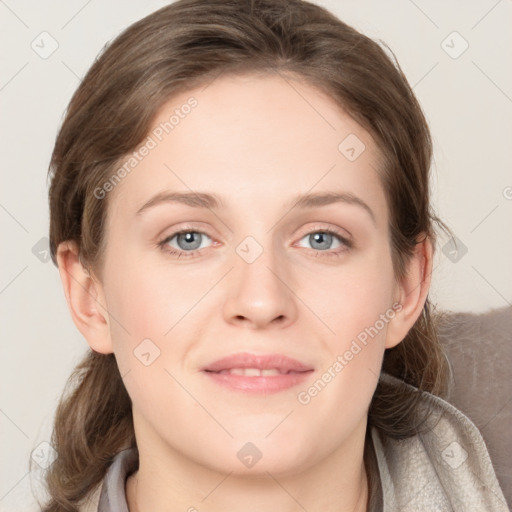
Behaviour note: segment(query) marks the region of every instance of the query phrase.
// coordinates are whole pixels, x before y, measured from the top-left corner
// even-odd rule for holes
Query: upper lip
[[[223,370],[228,370],[236,368],[256,368],[261,370],[268,369],[277,369],[282,373],[286,373],[291,371],[302,372],[313,370],[311,366],[294,359],[281,354],[266,354],[260,355],[248,353],[237,353],[217,360],[209,364],[201,369],[202,371],[219,372]]]

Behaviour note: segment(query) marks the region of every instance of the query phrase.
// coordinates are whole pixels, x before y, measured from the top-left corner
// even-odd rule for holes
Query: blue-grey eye
[[[323,231],[316,231],[305,236],[301,240],[307,239],[309,244],[312,249],[322,251],[336,248],[341,246],[342,243],[337,235]]]
[[[205,239],[210,240],[210,238],[206,234],[194,231],[189,231],[185,232],[178,233],[173,236],[168,238],[167,241],[168,244],[180,250],[187,251],[193,251],[204,247],[203,243]],[[171,243],[174,239],[176,241],[177,247]]]

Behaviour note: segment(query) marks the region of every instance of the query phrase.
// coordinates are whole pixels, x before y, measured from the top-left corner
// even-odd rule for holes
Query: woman
[[[50,498],[45,511],[274,510],[374,511],[379,510],[507,510],[481,435],[466,417],[438,397],[445,389],[446,363],[438,341],[428,298],[437,220],[429,204],[430,135],[421,109],[400,69],[377,44],[317,6],[298,0],[226,1],[179,0],[134,24],[109,45],[87,74],[70,103],[52,155],[50,199],[52,259],[58,266],[72,318],[91,348],[56,414],[53,445],[59,455],[47,474]]]

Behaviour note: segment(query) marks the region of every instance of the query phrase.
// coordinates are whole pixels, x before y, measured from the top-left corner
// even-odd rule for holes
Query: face
[[[328,97],[309,85],[279,76],[221,76],[207,87],[190,90],[175,97],[162,107],[145,142],[146,150],[140,149],[112,190],[108,189],[107,246],[102,287],[107,306],[111,344],[132,403],[138,446],[162,458],[183,458],[224,472],[271,471],[276,475],[305,470],[323,459],[346,453],[365,430],[368,407],[376,385],[397,295],[388,237],[388,208],[379,177],[379,151],[369,134]]]

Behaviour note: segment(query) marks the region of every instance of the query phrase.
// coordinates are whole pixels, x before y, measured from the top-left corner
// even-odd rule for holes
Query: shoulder
[[[475,425],[461,412],[442,399],[425,392],[421,398],[419,406],[422,412],[429,412],[428,418],[418,434],[406,439],[396,440],[380,434],[374,429],[372,435],[377,458],[384,496],[389,506],[385,510],[417,511],[430,509],[449,510],[485,510],[489,512],[500,512],[509,510],[495,474],[488,452],[482,437]],[[393,382],[393,377],[383,376],[388,382]]]

